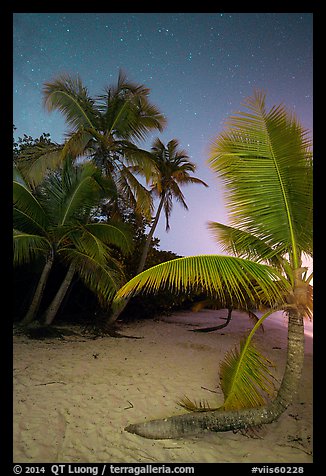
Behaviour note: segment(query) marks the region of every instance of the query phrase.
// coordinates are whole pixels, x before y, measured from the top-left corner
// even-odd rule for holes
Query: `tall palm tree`
[[[228,250],[236,256],[222,255],[187,257],[161,264],[145,271],[135,277],[119,290],[115,299],[119,300],[141,292],[155,292],[159,289],[168,287],[176,292],[186,292],[190,289],[199,289],[218,299],[221,304],[234,301],[235,305],[245,304],[248,299],[253,302],[267,304],[269,309],[256,324],[246,340],[240,343],[240,348],[228,353],[220,368],[221,386],[224,392],[225,400],[221,408],[204,411],[197,411],[161,420],[128,426],[128,431],[150,438],[173,438],[207,429],[222,431],[244,428],[269,423],[278,419],[291,403],[298,388],[302,372],[304,355],[304,317],[312,312],[311,278],[302,264],[303,255],[312,256],[312,163],[311,142],[307,133],[296,118],[281,105],[266,109],[264,92],[257,91],[246,102],[247,110],[229,118],[226,129],[218,137],[211,149],[210,165],[223,181],[227,191],[227,205],[231,220],[230,226],[215,223],[210,225]],[[287,361],[283,378],[276,396],[264,398],[271,392],[271,379],[265,358],[252,343],[256,329],[276,310],[284,310],[288,317],[288,342]]]
[[[62,113],[70,129],[64,144],[43,144],[36,150],[24,150],[23,154],[26,158],[25,171],[29,176],[31,181],[36,184],[42,180],[46,172],[55,168],[70,155],[75,158],[80,157],[92,159],[99,168],[108,176],[114,179],[117,188],[124,196],[127,194],[131,204],[139,211],[149,216],[151,212],[151,198],[148,192],[137,179],[131,171],[131,166],[138,165],[147,178],[152,171],[152,166],[149,153],[138,148],[135,143],[144,139],[148,133],[157,130],[161,131],[166,123],[165,117],[148,99],[150,90],[144,86],[128,81],[125,74],[120,71],[117,84],[106,88],[104,94],[94,98],[90,97],[87,89],[78,76],[61,75],[52,81],[45,83],[43,91],[44,105],[49,112],[57,110]]]
[[[103,223],[91,223],[90,212],[105,192],[105,184],[97,168],[91,162],[75,168],[70,160],[66,160],[62,173],[55,172],[34,192],[22,181],[15,180],[13,189],[14,209],[14,263],[19,264],[30,261],[38,257],[43,257],[45,263],[33,298],[27,313],[22,321],[22,325],[27,325],[35,319],[54,260],[59,259],[68,266],[68,271],[57,293],[45,314],[45,324],[51,324],[76,272],[84,282],[98,297],[102,303],[110,301],[117,288],[121,284],[122,274],[119,264],[111,255],[110,245],[118,246],[125,253],[131,250],[131,240],[123,224]]]
[[[188,211],[188,207],[185,201],[184,196],[180,188],[182,186],[194,183],[201,184],[207,187],[208,185],[200,179],[189,175],[196,171],[196,165],[190,161],[186,151],[178,149],[179,145],[177,139],[173,139],[168,142],[166,147],[158,137],[154,142],[151,149],[152,153],[152,157],[155,168],[149,182],[151,187],[152,194],[159,199],[159,203],[149,231],[139,264],[137,274],[141,272],[144,268],[150,244],[161,214],[162,210],[164,210],[166,221],[166,231],[170,230],[169,220],[172,210],[174,199],[180,203]]]
[[[172,211],[174,199],[181,203],[186,210],[189,210],[180,187],[186,185],[194,183],[208,186],[205,182],[200,179],[189,175],[196,171],[196,165],[190,161],[186,151],[179,149],[179,144],[177,139],[173,139],[168,142],[166,146],[157,138],[153,143],[151,150],[151,154],[154,167],[152,174],[149,181],[153,196],[159,199],[157,210],[150,227],[138,266],[137,275],[144,269],[150,245],[162,211],[164,209],[166,221],[166,231],[170,229],[169,221]],[[130,300],[125,300],[122,306],[117,307],[108,318],[107,325],[112,325],[118,318]],[[140,166],[134,166],[133,170],[138,171]]]

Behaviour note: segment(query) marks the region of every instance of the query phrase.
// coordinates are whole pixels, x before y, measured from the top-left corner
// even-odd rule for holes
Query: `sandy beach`
[[[256,437],[230,432],[218,433],[208,432],[182,439],[150,440],[124,431],[127,425],[157,418],[163,418],[185,412],[176,402],[185,395],[194,400],[206,400],[213,406],[221,404],[224,399],[219,385],[218,366],[225,355],[253,325],[246,314],[234,311],[230,324],[224,329],[210,333],[193,333],[188,329],[223,324],[227,310],[214,311],[204,310],[197,313],[183,312],[153,320],[137,321],[122,325],[121,333],[142,339],[102,337],[95,339],[88,335],[73,335],[58,339],[33,340],[21,335],[14,335],[14,462],[65,463],[223,463],[227,462],[268,463],[312,463],[312,322],[305,322],[306,347],[302,383],[293,403],[277,422],[265,426]],[[274,374],[279,382],[282,377],[286,358],[287,326],[285,317],[279,311],[265,321],[264,332],[258,332],[255,343],[275,365]]]

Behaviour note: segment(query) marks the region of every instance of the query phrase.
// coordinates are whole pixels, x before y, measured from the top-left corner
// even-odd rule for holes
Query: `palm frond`
[[[270,371],[271,363],[268,359],[261,354],[253,344],[248,344],[247,340],[240,341],[240,349],[235,348],[226,354],[223,361],[220,365],[220,375],[221,387],[224,394],[225,400],[221,408],[225,410],[237,410],[243,408],[255,407],[263,405],[267,402],[264,395],[272,396],[275,392],[274,377]]]
[[[93,100],[89,97],[87,89],[83,85],[81,80],[78,75],[74,77],[66,74],[63,74],[51,82],[45,83],[43,89],[44,105],[49,111],[58,110],[63,114],[67,122],[75,131],[82,127],[96,130],[96,124],[99,113],[96,108]]]
[[[124,98],[118,96],[111,101],[109,109],[111,117],[110,133],[113,133],[117,139],[137,140],[139,141],[145,139],[149,132],[155,129],[162,131],[166,123],[166,119],[160,112],[158,108],[149,102],[147,98],[141,93],[127,93]]]
[[[148,97],[150,90],[143,85],[134,83],[127,79],[125,73],[120,71],[118,81],[116,85],[106,88],[105,94],[98,97],[98,108],[101,112],[102,128],[117,139],[126,139],[143,140],[153,128],[162,131],[166,123],[166,119],[156,106],[149,102]]]
[[[221,133],[211,149],[210,165],[223,181],[227,188],[226,202],[230,213],[231,225],[254,235],[276,249],[282,244],[291,253],[297,268],[301,251],[312,249],[312,167],[310,143],[307,133],[293,116],[281,105],[266,112],[264,93],[256,92],[253,97],[248,99],[246,105],[250,112],[241,112],[229,119],[227,123],[228,129]]]
[[[95,257],[87,253],[85,249],[79,249],[66,247],[60,250],[59,253],[62,259],[68,263],[72,263],[81,279],[90,290],[94,292],[103,306],[108,307],[119,285],[123,279],[123,274],[117,262],[111,259],[110,265],[103,263],[102,258],[99,260]],[[116,266],[112,267],[114,263]]]
[[[110,224],[112,223],[92,223],[84,226],[84,229],[88,231],[93,236],[99,239],[104,243],[108,245],[114,245],[119,248],[126,254],[132,251],[133,244],[132,237],[130,233],[129,227],[122,223]]]
[[[14,225],[18,228],[31,226],[34,231],[37,230],[42,233],[45,233],[45,229],[48,223],[48,218],[45,211],[40,202],[34,195],[31,190],[21,183],[13,180],[13,192],[14,214]]]
[[[281,245],[275,249],[271,247],[261,239],[243,230],[215,222],[209,222],[207,226],[222,247],[223,252],[227,252],[236,256],[248,259],[251,259],[257,262],[266,262],[273,266],[279,267],[282,261],[282,253],[287,252]]]
[[[47,254],[51,249],[51,244],[45,237],[22,232],[19,230],[14,229],[13,234],[13,261],[15,265],[19,265],[25,263],[29,263],[34,259],[40,254]]]
[[[122,196],[125,196],[136,212],[140,213],[150,220],[153,210],[153,203],[152,198],[150,193],[137,179],[129,168],[123,165],[120,170],[120,174],[117,185],[118,189]]]
[[[101,187],[94,176],[99,173],[94,165],[90,163],[86,163],[79,167],[74,167],[66,160],[64,169],[61,176],[55,175],[51,176],[45,185],[47,193],[47,206],[51,211],[51,215],[57,218],[57,223],[62,226],[74,220],[79,221],[83,213],[87,215],[90,210],[97,202],[100,196],[101,191]]]
[[[233,303],[245,306],[248,299],[256,303],[266,300],[271,306],[284,301],[284,295],[289,289],[289,285],[277,270],[265,265],[238,258],[220,255],[204,255],[180,258],[163,263],[148,269],[133,278],[118,291],[115,300],[123,299],[139,293],[154,293],[164,289],[180,294],[192,291],[203,291],[218,300],[222,305]]]
[[[273,310],[268,310],[261,318],[257,320],[253,328],[246,339],[240,340],[240,349],[236,348],[227,353],[220,365],[220,378],[221,386],[224,396],[224,403],[213,410],[237,410],[245,408],[256,407],[262,406],[266,403],[266,399],[274,394],[275,390],[275,379],[269,368],[273,366],[270,360],[261,354],[252,342],[253,337],[258,329],[262,327],[262,323],[273,313]],[[189,411],[207,411],[211,409],[208,404],[202,401],[198,403],[186,397],[179,401],[179,404]]]
[[[20,155],[20,167],[25,179],[35,188],[37,186],[45,179],[47,173],[57,169],[62,164],[64,157],[62,153],[63,149],[62,145],[53,143],[49,144],[45,143],[41,143],[34,146],[23,150]]]
[[[93,134],[81,127],[80,129],[75,132],[69,133],[63,146],[61,155],[63,159],[69,156],[76,158],[84,155],[87,151],[87,147],[90,141],[94,135],[94,132]]]
[[[129,142],[125,141],[120,141],[121,146],[123,151],[123,154],[129,166],[129,169],[145,177],[146,181],[149,182],[154,174],[157,173],[157,168],[151,153],[145,150],[140,149],[133,144]]]
[[[13,164],[13,181],[17,182],[19,183],[27,188],[29,188],[28,181],[29,180],[25,177],[23,172],[21,168],[18,164]]]
[[[202,412],[211,411],[219,409],[219,407],[212,407],[207,400],[202,400],[198,401],[194,400],[190,400],[187,396],[185,396],[178,401],[177,400],[177,404],[185,409],[190,412]]]

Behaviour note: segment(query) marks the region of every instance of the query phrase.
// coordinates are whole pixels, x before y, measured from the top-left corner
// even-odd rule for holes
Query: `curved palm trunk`
[[[226,320],[226,322],[220,325],[216,326],[203,328],[195,329],[189,329],[189,331],[194,332],[211,332],[217,330],[223,329],[224,328],[228,325],[230,321],[232,316],[232,312],[233,308],[228,308],[228,314]]]
[[[291,403],[299,385],[302,373],[304,356],[304,334],[303,317],[301,313],[292,310],[289,312],[288,327],[288,337],[287,360],[285,371],[277,396],[273,401],[264,407],[260,407],[235,411],[227,411],[219,410],[203,412],[194,412],[171,417],[163,420],[154,420],[144,423],[131,425],[126,428],[126,431],[148,438],[157,439],[179,438],[186,435],[196,434],[206,430],[210,430],[219,432],[232,430],[243,429],[273,422],[284,412]]]
[[[50,325],[53,321],[65,296],[72,281],[75,272],[75,268],[73,264],[70,264],[66,275],[60,287],[51,303],[46,311],[45,316],[45,325]]]
[[[153,222],[152,226],[146,240],[145,244],[140,261],[138,267],[136,274],[136,275],[142,272],[144,268],[148,253],[150,244],[155,230],[158,223],[163,206],[165,197],[165,193],[163,191],[161,198],[157,211],[156,215]]]
[[[146,240],[136,274],[136,275],[142,272],[144,268],[152,238],[160,217],[161,212],[163,207],[165,195],[163,192],[152,226]],[[106,326],[110,327],[119,317],[127,305],[131,298],[128,298],[110,315],[106,322]]]
[[[20,323],[21,326],[26,326],[30,324],[35,318],[37,314],[44,291],[47,281],[50,272],[54,261],[54,256],[52,251],[48,256],[40,278],[30,306],[25,316]]]

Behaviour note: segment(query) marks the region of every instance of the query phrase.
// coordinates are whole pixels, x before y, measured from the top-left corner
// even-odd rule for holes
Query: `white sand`
[[[106,337],[94,340],[80,336],[67,337],[63,340],[31,340],[23,336],[14,336],[14,462],[127,463],[175,463],[262,462],[291,463],[312,462],[312,323],[306,322],[306,353],[302,383],[293,403],[277,422],[266,426],[258,439],[231,432],[217,433],[210,432],[182,439],[151,440],[123,431],[127,425],[157,418],[162,418],[185,412],[176,402],[185,395],[194,400],[206,399],[213,406],[223,402],[218,375],[218,366],[226,351],[233,347],[252,325],[246,314],[234,311],[232,320],[226,328],[212,333],[195,333],[187,331],[199,325],[204,327],[223,323],[222,317],[226,317],[226,310],[214,311],[205,310],[198,313],[179,313],[167,318],[140,321],[124,325],[122,333],[144,337],[139,340]],[[264,334],[260,331],[255,342],[276,365],[275,375],[279,380],[283,373],[286,356],[287,329],[285,317],[277,313],[266,321]]]

